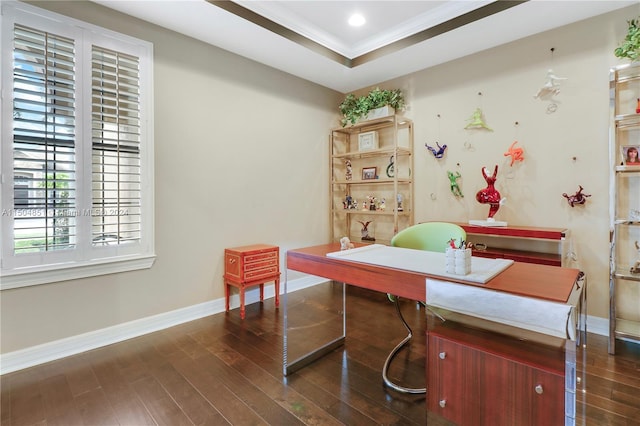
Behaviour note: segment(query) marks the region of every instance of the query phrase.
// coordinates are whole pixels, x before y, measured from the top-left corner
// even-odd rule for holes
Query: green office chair
[[[391,246],[444,253],[451,239],[455,239],[457,244],[466,240],[466,233],[463,228],[453,223],[439,222],[426,222],[409,227],[396,234],[391,241]],[[385,384],[389,387],[397,391],[404,393],[419,394],[426,393],[426,388],[409,388],[401,386],[391,381],[388,377],[388,369],[392,360],[396,355],[412,338],[412,331],[401,313],[399,302],[397,296],[388,295],[390,300],[395,304],[396,311],[404,326],[407,330],[408,334],[391,352],[388,356],[383,367],[383,379]]]

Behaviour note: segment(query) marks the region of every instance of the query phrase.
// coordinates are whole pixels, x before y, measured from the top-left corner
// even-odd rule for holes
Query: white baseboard
[[[608,337],[609,333],[609,322],[607,318],[596,317],[592,316],[587,316],[587,332],[590,333],[606,336]]]
[[[148,317],[90,332],[3,354],[0,355],[0,375],[23,369],[129,339],[225,311],[225,302],[224,297],[215,300]],[[289,281],[287,287],[289,292],[295,291],[318,284],[327,280],[318,277],[308,276]],[[247,291],[245,297],[245,304],[259,302],[259,289],[255,287]],[[264,290],[265,299],[275,297],[275,285],[265,285]],[[235,294],[230,297],[230,309],[239,307],[239,296]]]
[[[102,329],[0,355],[0,375],[16,371],[97,348],[129,339],[225,311],[224,298],[215,300],[160,314]],[[300,290],[327,281],[323,278],[312,276],[306,276],[289,282],[288,287],[289,292]],[[587,329],[589,333],[608,336],[608,319],[588,316],[587,321]],[[255,288],[246,292],[245,303],[250,304],[259,301],[259,290]],[[265,285],[265,298],[273,298],[275,293],[274,285]],[[230,308],[239,308],[239,295],[231,295],[230,302]]]

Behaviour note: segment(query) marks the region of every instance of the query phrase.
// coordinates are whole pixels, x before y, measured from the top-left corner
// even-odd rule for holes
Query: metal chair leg
[[[391,361],[397,354],[412,338],[412,331],[401,313],[399,302],[399,299],[396,295],[393,300],[397,313],[404,326],[407,330],[408,334],[391,352],[388,356],[384,364],[382,372],[383,380],[386,386],[390,387],[390,388],[402,393],[415,394],[426,394],[426,388],[410,388],[399,385],[393,382],[389,379],[387,374]]]

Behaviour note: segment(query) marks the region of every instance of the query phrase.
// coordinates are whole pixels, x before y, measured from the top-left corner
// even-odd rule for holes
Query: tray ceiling
[[[525,37],[635,4],[640,6],[638,1],[586,0],[549,1],[545,0],[513,1],[475,1],[471,0],[421,1],[262,1],[148,0],[130,1],[92,0],[99,4],[178,32],[343,93],[366,87]],[[350,27],[347,23],[349,16],[356,12],[365,16],[366,24],[360,27]]]

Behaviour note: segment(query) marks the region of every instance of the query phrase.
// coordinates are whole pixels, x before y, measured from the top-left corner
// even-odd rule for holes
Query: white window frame
[[[1,37],[0,80],[2,87],[0,113],[2,123],[0,157],[0,290],[121,272],[150,268],[155,260],[154,236],[153,105],[153,44],[87,23],[19,2],[3,1],[1,7],[0,33]],[[12,214],[14,207],[13,147],[13,32],[15,23],[76,39],[77,45],[76,70],[76,175],[78,198],[78,211],[91,210],[91,157],[92,153],[91,126],[91,46],[94,45],[135,56],[140,59],[140,114],[141,138],[140,142],[142,223],[140,241],[129,244],[98,246],[91,244],[91,227],[90,218],[81,218],[77,224],[80,243],[73,249],[60,251],[14,254],[14,235]]]

